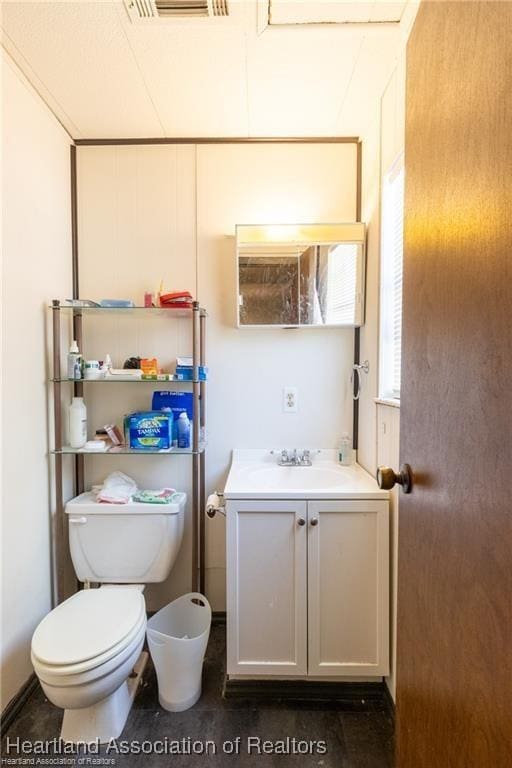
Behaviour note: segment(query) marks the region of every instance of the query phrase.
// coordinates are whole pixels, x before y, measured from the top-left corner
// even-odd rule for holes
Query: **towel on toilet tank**
[[[108,475],[97,495],[97,501],[102,503],[119,504],[126,504],[130,502],[133,496],[138,490],[137,485],[133,479],[119,471],[115,471]]]

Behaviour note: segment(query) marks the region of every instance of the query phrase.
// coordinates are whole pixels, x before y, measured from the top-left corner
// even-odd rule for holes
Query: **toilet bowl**
[[[53,704],[65,710],[61,735],[64,741],[99,741],[104,743],[120,735],[130,708],[136,685],[135,678],[127,679],[141,654],[146,628],[145,601],[140,587],[106,585],[100,588],[80,591],[51,611],[39,625],[32,639],[31,660],[45,694]]]

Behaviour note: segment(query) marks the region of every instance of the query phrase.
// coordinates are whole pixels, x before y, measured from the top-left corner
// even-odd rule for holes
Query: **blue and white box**
[[[128,414],[125,418],[125,423],[126,439],[130,448],[136,449],[159,450],[164,450],[172,448],[173,420],[173,416],[172,412],[165,412],[154,409],[155,410]]]
[[[193,381],[193,367],[176,366],[175,377],[176,380]],[[206,381],[208,377],[208,368],[204,366],[198,366],[198,381]]]
[[[153,393],[152,404],[153,411],[160,411],[169,412],[173,415],[172,434],[172,446],[178,446],[178,421],[180,413],[186,412],[191,424],[190,434],[193,434],[192,424],[194,416],[193,409],[193,394],[190,392],[156,391]]]

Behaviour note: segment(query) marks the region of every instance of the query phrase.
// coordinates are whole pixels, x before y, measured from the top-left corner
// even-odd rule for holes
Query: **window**
[[[349,325],[355,323],[355,305],[357,290],[358,244],[339,244],[328,249],[326,312],[325,323],[330,324],[340,324]]]
[[[381,257],[380,378],[380,396],[386,398],[400,398],[401,358],[402,316],[402,281],[403,245],[404,185],[404,171],[403,154],[401,154],[392,165],[389,171],[384,177],[382,193]]]

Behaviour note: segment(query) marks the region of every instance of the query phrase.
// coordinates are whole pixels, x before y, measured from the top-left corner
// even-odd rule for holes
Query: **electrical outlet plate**
[[[283,390],[283,411],[286,413],[298,413],[298,391],[296,387],[284,387]]]

